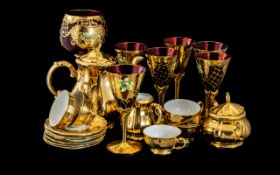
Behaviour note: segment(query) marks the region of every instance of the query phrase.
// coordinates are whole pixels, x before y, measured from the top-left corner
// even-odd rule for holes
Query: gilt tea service
[[[109,115],[113,116],[120,121],[122,140],[112,140],[106,143],[106,149],[113,154],[130,155],[137,154],[145,147],[149,149],[151,154],[158,155],[168,155],[186,149],[191,149],[187,147],[196,139],[195,135],[203,135],[208,143],[217,148],[235,148],[242,145],[251,132],[251,126],[246,117],[246,112],[243,106],[231,102],[230,93],[226,92],[226,103],[220,105],[216,99],[232,57],[227,52],[229,46],[221,42],[215,41],[197,41],[188,37],[169,37],[163,38],[162,45],[151,47],[142,42],[126,41],[116,43],[113,47],[116,56],[109,55],[101,51],[107,32],[107,26],[103,15],[100,11],[88,9],[74,9],[66,12],[61,23],[60,33],[60,44],[75,56],[76,67],[67,60],[56,61],[50,68],[46,77],[47,87],[54,97],[48,117],[45,121],[43,139],[47,145],[72,150],[93,147],[104,141],[109,129],[113,126],[108,120]],[[204,102],[180,97],[180,84],[184,81],[185,71],[190,66],[196,66],[204,89],[205,97]],[[77,80],[71,91],[55,89],[52,81],[53,73],[62,67],[67,68],[70,72],[70,77]],[[141,86],[144,78],[150,76],[159,100],[155,101],[153,95],[148,92],[144,92]],[[174,81],[174,98],[165,102],[165,96]],[[196,65],[189,64],[189,59],[194,59]],[[148,66],[143,66],[143,61]]]

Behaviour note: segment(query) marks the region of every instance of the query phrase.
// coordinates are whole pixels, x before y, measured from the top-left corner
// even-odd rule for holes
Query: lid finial
[[[230,93],[228,92],[226,92],[226,103],[230,103]]]

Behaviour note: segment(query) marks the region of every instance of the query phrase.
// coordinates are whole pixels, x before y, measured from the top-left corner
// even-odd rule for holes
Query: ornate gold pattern
[[[208,60],[196,58],[198,59],[196,59],[198,71],[200,73],[204,87],[206,88],[206,90],[216,91],[222,82],[226,72],[230,59],[222,60]]]
[[[203,87],[204,85],[205,97],[205,117],[208,117],[211,106],[212,107],[218,104],[215,100],[216,95],[217,97],[218,91],[218,90],[223,80],[226,73],[227,68],[231,58],[230,56],[224,53],[214,52],[200,52],[200,53],[195,54],[198,71],[201,76]]]
[[[170,81],[174,78],[174,72],[177,65],[177,55],[169,56],[159,56],[146,53],[147,61],[147,63],[149,67],[153,81],[154,81],[155,87],[158,93],[159,100],[159,104],[163,106],[165,95],[165,94],[169,86]],[[167,48],[162,47],[164,48],[149,48],[152,49],[167,49]],[[168,49],[172,49],[173,48],[168,48]]]
[[[133,141],[127,141],[127,116],[135,102],[138,93],[140,89],[140,86],[144,77],[146,69],[144,67],[136,65],[126,64],[128,65],[118,65],[112,66],[106,69],[108,77],[110,81],[111,86],[113,90],[113,93],[118,103],[118,109],[121,115],[122,133],[122,141],[116,141],[112,142],[107,145],[107,149],[111,152],[117,154],[133,154],[140,151],[142,147],[140,143]],[[121,80],[127,80],[134,86],[126,86],[125,92],[120,85]],[[137,70],[135,72],[132,70]]]
[[[107,30],[106,22],[101,14],[97,15],[89,16],[74,16],[67,14],[65,14],[65,15],[62,22],[60,32],[60,40],[62,44],[63,42],[66,48],[70,47],[68,46],[67,45],[67,41],[63,41],[65,37],[66,38],[69,38],[69,42],[72,46],[76,46],[80,48],[81,49],[94,49],[99,50],[105,39],[105,37]]]

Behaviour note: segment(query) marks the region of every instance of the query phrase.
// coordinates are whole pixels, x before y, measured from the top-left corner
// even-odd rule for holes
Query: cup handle
[[[186,146],[189,142],[188,143],[187,139],[180,137],[178,138],[176,138],[176,143],[173,147],[173,149],[177,149],[177,150],[185,148]],[[176,146],[176,144],[183,144],[180,146]]]
[[[137,64],[145,58],[142,56],[135,56],[132,60],[132,64]]]
[[[157,120],[155,120],[153,119],[154,124],[160,124],[162,122],[162,118],[163,114],[162,113],[164,110],[160,104],[156,103],[152,103],[150,106],[152,110],[156,115],[157,116]]]
[[[55,96],[57,96],[58,92],[53,88],[52,81],[52,75],[55,70],[61,67],[67,67],[70,71],[70,77],[75,78],[73,77],[77,77],[77,72],[72,64],[66,61],[57,61],[59,62],[54,62],[50,69],[49,70],[47,74],[46,80],[47,86],[50,92]]]

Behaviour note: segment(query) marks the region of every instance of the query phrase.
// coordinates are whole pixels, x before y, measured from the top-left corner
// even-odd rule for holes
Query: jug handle
[[[135,56],[132,60],[132,64],[137,64],[145,58],[142,56]]]
[[[70,77],[75,78],[73,77],[77,77],[77,72],[72,64],[66,61],[57,61],[59,62],[54,62],[50,69],[49,70],[47,74],[46,81],[49,91],[55,96],[57,96],[58,92],[53,88],[52,81],[52,75],[55,70],[61,67],[67,67],[70,71]]]
[[[156,103],[152,103],[150,107],[151,107],[152,111],[156,110],[155,111],[156,116],[157,114],[157,119],[156,122],[153,118],[154,121],[152,121],[156,124],[160,124],[162,122],[163,114],[162,114],[164,110],[160,104]]]

